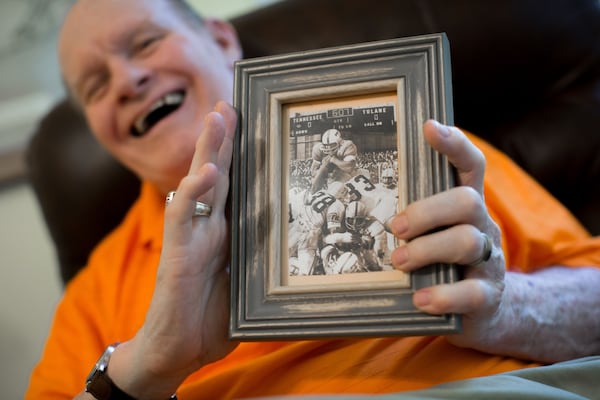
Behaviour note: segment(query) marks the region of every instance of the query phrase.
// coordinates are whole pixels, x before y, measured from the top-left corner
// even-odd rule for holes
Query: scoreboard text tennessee
[[[295,137],[309,135],[325,131],[329,129],[337,129],[341,131],[348,131],[377,134],[383,134],[396,131],[396,122],[393,105],[379,105],[370,107],[353,107],[329,109],[322,112],[300,115],[295,115],[290,118],[290,136]]]

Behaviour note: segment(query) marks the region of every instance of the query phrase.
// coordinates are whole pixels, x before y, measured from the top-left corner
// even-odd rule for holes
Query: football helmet
[[[362,269],[357,255],[351,252],[345,252],[340,255],[336,261],[336,268],[339,274],[343,274],[361,272]]]
[[[387,188],[391,188],[394,186],[394,182],[395,174],[393,169],[389,168],[386,168],[382,173],[381,181],[382,181],[383,186]]]
[[[358,201],[350,202],[346,208],[345,221],[346,228],[351,231],[358,232],[365,227],[367,220],[367,212],[366,208],[364,204]]]
[[[337,181],[332,181],[334,182],[330,182],[326,190],[328,194],[329,194],[339,200],[342,201],[346,198],[348,192],[348,188],[344,183]]]
[[[336,273],[335,269],[335,265],[339,256],[339,252],[334,245],[326,245],[320,252],[322,263],[326,274]]]
[[[342,137],[340,132],[336,129],[329,129],[323,134],[322,139],[322,143],[321,148],[323,152],[328,155],[332,154],[339,148]]]

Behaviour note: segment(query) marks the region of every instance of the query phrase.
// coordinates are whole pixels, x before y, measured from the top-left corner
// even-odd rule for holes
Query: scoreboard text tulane
[[[292,116],[290,118],[290,137],[320,134],[329,129],[337,129],[343,132],[348,131],[354,134],[369,133],[377,133],[381,134],[392,133],[396,131],[396,123],[393,105],[380,105],[382,106],[360,107],[353,107],[329,109],[322,112]]]

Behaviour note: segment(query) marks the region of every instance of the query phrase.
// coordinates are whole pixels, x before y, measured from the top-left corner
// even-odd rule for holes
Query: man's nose
[[[134,100],[144,95],[148,88],[151,80],[151,71],[141,64],[126,60],[120,59],[113,61],[111,66],[115,93],[118,103],[122,104],[128,101]]]

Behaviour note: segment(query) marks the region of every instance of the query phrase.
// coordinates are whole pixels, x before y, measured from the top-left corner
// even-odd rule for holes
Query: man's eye
[[[93,102],[100,98],[103,92],[105,86],[103,80],[95,80],[87,85],[86,86],[82,96],[84,104],[88,104]]]
[[[160,36],[154,35],[156,36],[145,37],[135,43],[133,47],[133,54],[139,54],[143,55],[152,51],[160,39]]]

